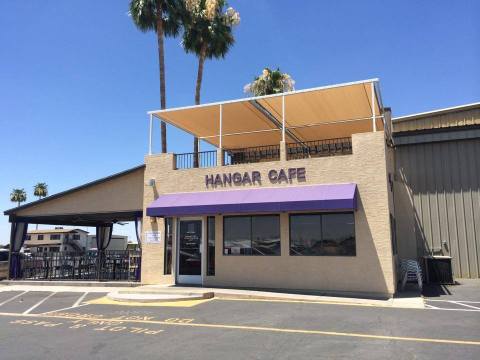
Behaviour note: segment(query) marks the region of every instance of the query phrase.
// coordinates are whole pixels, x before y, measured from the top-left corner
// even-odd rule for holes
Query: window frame
[[[173,217],[165,217],[164,220],[164,260],[164,264],[163,275],[172,275],[173,271],[173,241],[174,243],[173,234],[173,230],[174,222]],[[168,226],[171,229],[168,232]],[[170,236],[170,241],[169,239]]]
[[[216,216],[207,216],[206,221],[206,259],[206,276],[215,276],[215,271],[216,265],[215,261],[216,241]],[[213,234],[213,245],[211,251],[210,240],[211,240],[209,236],[211,234]],[[210,222],[213,218],[213,229],[211,229]],[[210,269],[210,260],[212,258],[213,265]]]
[[[282,255],[281,236],[281,218],[280,213],[270,213],[268,214],[245,214],[231,215],[223,216],[222,221],[222,256],[226,256],[228,257],[233,256],[248,257],[252,256],[253,257],[279,257]],[[259,217],[271,217],[274,216],[278,218],[278,228],[279,236],[280,250],[279,254],[268,254],[264,255],[246,254],[225,254],[225,219],[227,218],[250,217],[248,218]],[[250,219],[250,235],[251,237],[253,233],[252,228],[252,222]],[[254,239],[250,238],[250,245],[251,243],[250,249],[253,249],[252,245]]]
[[[289,219],[288,224],[289,228],[288,231],[289,235],[289,239],[288,256],[297,257],[338,257],[342,258],[355,257],[357,256],[357,242],[355,220],[355,211],[339,211],[337,212],[319,212],[297,213],[289,213]],[[353,215],[353,231],[355,243],[355,255],[328,255],[322,254],[323,255],[310,254],[291,254],[292,242],[292,231],[291,220],[292,216],[311,215],[320,215],[320,219],[321,223],[323,222],[322,216],[331,214],[349,214]],[[321,228],[322,241],[323,243],[323,224],[322,223]]]

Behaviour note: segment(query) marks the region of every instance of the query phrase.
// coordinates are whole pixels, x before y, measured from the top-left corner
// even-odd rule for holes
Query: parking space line
[[[426,298],[425,300],[432,302],[444,302],[459,301],[463,303],[479,303],[480,305],[480,301],[476,301],[462,300],[452,300],[434,299]]]
[[[81,305],[74,306],[58,309],[53,310],[49,311],[39,314],[37,315],[47,315],[49,314],[58,312],[68,310],[75,309],[81,307],[83,307],[89,305],[88,303],[83,303],[85,304],[79,304]]]
[[[466,307],[475,309],[480,311],[480,307],[478,307],[471,305],[458,301],[451,301],[452,303],[464,306]]]
[[[480,312],[480,307],[476,304],[480,304],[480,302],[473,301],[451,300],[427,299],[426,298],[425,307],[428,309],[438,310],[451,311],[461,311]],[[456,305],[458,308],[451,307]],[[438,306],[431,305],[433,303]],[[473,304],[478,306],[471,305]]]
[[[84,300],[88,293],[89,292],[84,292],[72,306],[72,308],[74,308],[80,305],[83,300]]]
[[[1,306],[10,302],[24,295],[30,291],[23,291],[25,292],[16,295],[11,298],[10,298],[6,300],[1,303],[0,302],[0,306]]]
[[[480,310],[468,309],[463,309],[449,308],[445,308],[433,307],[429,309],[435,310],[448,311],[455,311],[472,312],[480,312]]]
[[[23,312],[22,314],[24,315],[28,314],[43,303],[51,297],[57,293],[55,292],[53,292],[38,302],[30,308]]]
[[[381,335],[360,333],[339,332],[316,330],[266,327],[258,326],[231,325],[227,324],[213,324],[186,322],[173,322],[162,320],[136,320],[120,318],[88,317],[84,317],[64,315],[52,315],[30,314],[19,315],[10,313],[0,313],[0,316],[10,316],[39,317],[74,320],[99,321],[103,321],[127,323],[140,323],[171,326],[179,326],[203,328],[225,329],[234,330],[280,333],[305,334],[339,337],[362,338],[374,340],[402,341],[413,342],[431,343],[480,346],[480,341],[476,340],[438,339],[440,338],[423,338],[396,336]]]

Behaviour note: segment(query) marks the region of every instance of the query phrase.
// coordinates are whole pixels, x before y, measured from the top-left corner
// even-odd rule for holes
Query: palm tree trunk
[[[201,83],[202,84],[204,64],[206,56],[206,45],[203,45],[200,54],[199,59],[197,76],[195,94],[195,104],[198,105],[200,104]],[[194,137],[194,145],[193,143],[194,151],[194,162],[193,166],[196,168],[199,166],[198,139],[197,137]]]
[[[41,200],[42,197],[40,196],[38,196],[38,200]],[[38,224],[36,224],[36,230],[38,230]]]
[[[164,47],[164,40],[163,17],[162,10],[163,0],[157,0],[156,4],[157,12],[157,33],[158,53],[159,61],[160,83],[160,101],[161,109],[165,109],[166,107],[165,75]],[[162,153],[166,153],[167,151],[166,126],[165,122],[161,121],[161,137]]]

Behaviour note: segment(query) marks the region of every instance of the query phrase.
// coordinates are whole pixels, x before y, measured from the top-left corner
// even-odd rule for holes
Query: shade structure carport
[[[10,262],[10,278],[18,278],[20,271],[20,257],[19,253],[24,243],[27,230],[29,224],[63,225],[96,227],[97,250],[105,250],[111,237],[113,224],[124,221],[135,221],[137,229],[143,213],[144,164],[119,173],[67,190],[28,204],[5,211],[4,214],[9,216],[11,227],[10,247],[11,251]]]

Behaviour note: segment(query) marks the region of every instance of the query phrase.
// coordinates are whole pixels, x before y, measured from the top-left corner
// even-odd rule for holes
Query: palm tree
[[[40,199],[46,197],[48,194],[48,185],[45,183],[37,183],[34,187],[34,196],[36,196]]]
[[[18,204],[19,207],[21,203],[26,201],[27,197],[25,190],[23,188],[21,189],[13,189],[10,195],[10,201],[19,203]]]
[[[183,21],[184,31],[182,43],[184,50],[188,53],[194,53],[198,58],[198,66],[195,93],[195,105],[200,104],[200,96],[203,77],[204,64],[206,59],[219,58],[224,58],[234,42],[233,31],[233,27],[239,24],[240,20],[239,13],[230,7],[223,11],[227,4],[226,0],[184,0]],[[198,167],[198,138],[194,136],[194,167]]]
[[[254,96],[259,96],[282,93],[295,90],[294,89],[295,82],[288,73],[282,73],[279,68],[273,71],[269,68],[265,68],[260,76],[255,77],[254,81],[244,86],[244,92],[252,94]]]
[[[40,199],[47,196],[48,194],[48,187],[46,183],[37,183],[34,187],[34,196],[36,196]],[[38,224],[36,224],[36,228],[38,231]]]
[[[129,13],[132,18],[134,23],[139,30],[146,32],[152,30],[156,32],[157,36],[158,55],[159,61],[160,85],[160,105],[161,109],[166,109],[165,72],[164,49],[164,36],[170,36],[174,37],[179,34],[180,24],[180,5],[179,0],[130,0]],[[165,122],[161,121],[161,131],[162,153],[166,153],[167,149],[166,128]]]

